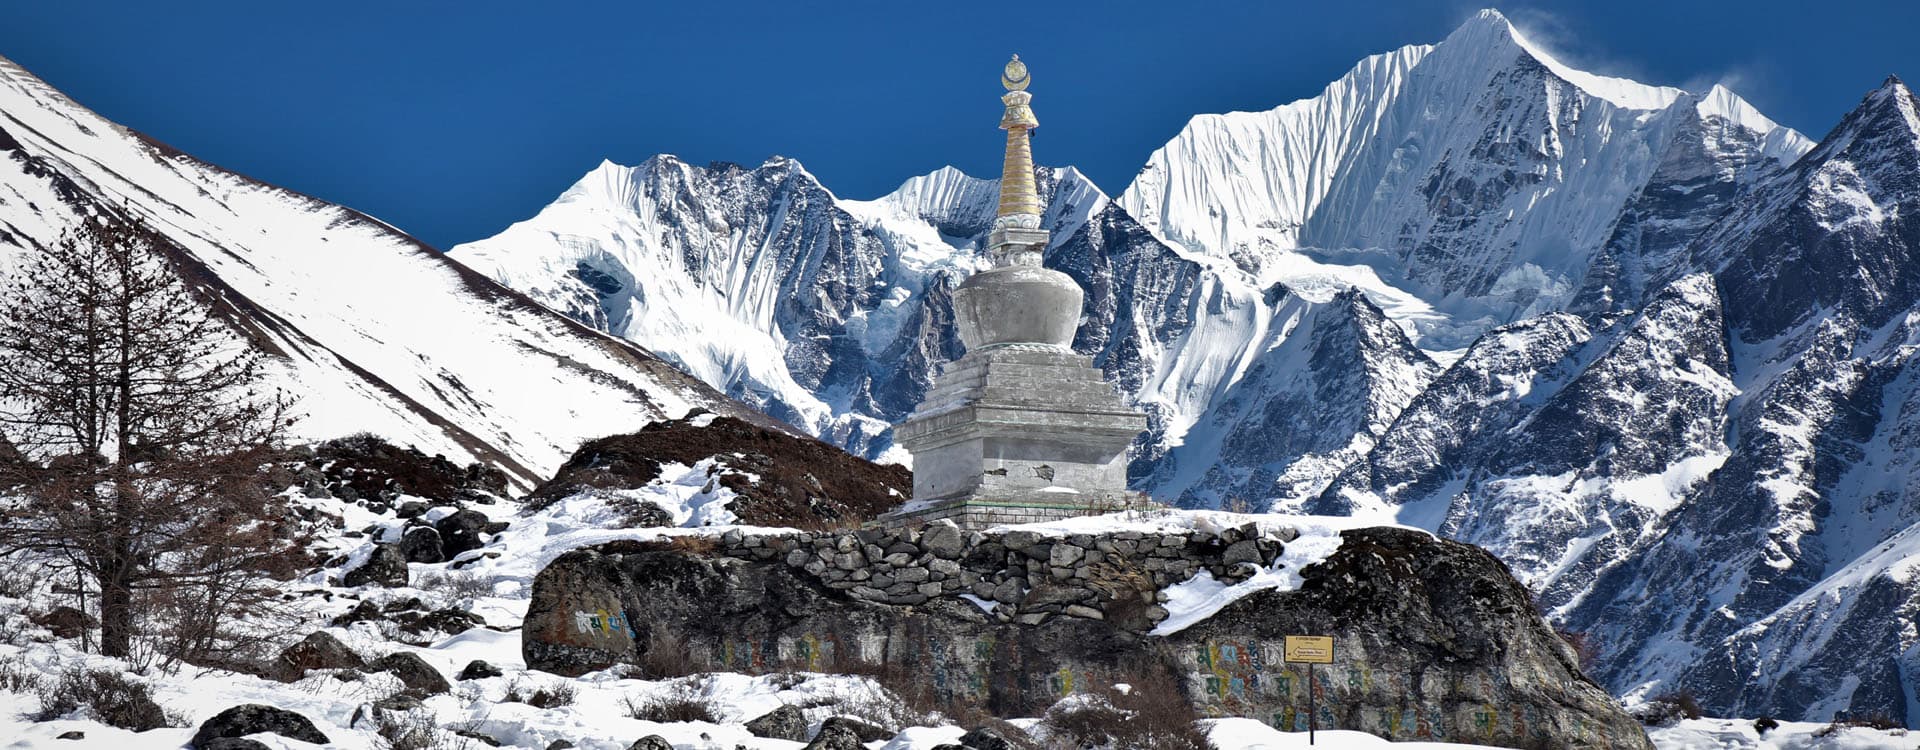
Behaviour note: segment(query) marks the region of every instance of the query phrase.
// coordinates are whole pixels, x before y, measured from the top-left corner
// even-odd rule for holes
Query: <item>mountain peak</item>
[[[1440,48],[1468,48],[1474,58],[1499,59],[1495,55],[1507,48],[1512,48],[1544,66],[1556,76],[1587,93],[1624,108],[1645,110],[1664,109],[1686,93],[1676,88],[1646,85],[1629,79],[1598,75],[1573,68],[1552,55],[1544,46],[1532,39],[1497,10],[1483,9],[1463,23],[1440,44]]]
[[[1882,127],[1902,127],[1920,139],[1920,104],[1909,87],[1899,77],[1890,75],[1879,87],[1867,94],[1855,108],[1844,117],[1822,142],[1822,148],[1828,151],[1848,146],[1864,133],[1879,131]]]

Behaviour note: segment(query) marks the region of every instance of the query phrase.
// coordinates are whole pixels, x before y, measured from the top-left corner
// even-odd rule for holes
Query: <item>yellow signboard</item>
[[[1333,638],[1326,636],[1290,636],[1285,636],[1284,647],[1284,660],[1289,663],[1331,664],[1333,660]]]

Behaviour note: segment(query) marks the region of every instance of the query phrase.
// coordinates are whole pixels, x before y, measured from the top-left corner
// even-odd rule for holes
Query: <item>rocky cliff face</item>
[[[1003,714],[1031,714],[1077,689],[1105,686],[1148,671],[1171,671],[1194,701],[1213,713],[1255,717],[1289,730],[1305,727],[1308,686],[1304,669],[1282,660],[1284,634],[1326,634],[1336,638],[1337,662],[1318,670],[1315,687],[1320,726],[1360,729],[1394,739],[1444,739],[1522,748],[1651,748],[1639,726],[1579,672],[1576,654],[1535,615],[1525,592],[1490,554],[1416,531],[1380,528],[1346,531],[1329,557],[1296,571],[1287,563],[1286,546],[1309,544],[1288,532],[1251,527],[1208,532],[1121,528],[1082,534],[1027,531],[982,535],[935,523],[922,531],[756,537],[733,533],[709,542],[622,543],[572,552],[557,559],[536,578],[522,645],[530,667],[569,674],[645,658],[650,648],[683,648],[699,668],[756,671],[792,669],[907,673],[928,680],[941,697],[971,701]],[[1167,634],[1155,594],[1199,577],[1243,578],[1285,570],[1293,582],[1246,595],[1201,622]]]

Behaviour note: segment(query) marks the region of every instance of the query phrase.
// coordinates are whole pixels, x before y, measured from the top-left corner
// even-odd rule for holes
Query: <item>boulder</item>
[[[311,721],[299,713],[262,704],[244,704],[226,709],[202,723],[187,745],[194,750],[207,750],[215,739],[238,738],[261,733],[269,733],[314,744],[328,744],[331,740],[319,731]]]
[[[461,681],[483,679],[502,676],[504,674],[501,669],[484,660],[472,660],[458,673],[457,679]]]
[[[1346,530],[1340,548],[1321,563],[1298,571],[1304,581],[1295,589],[1254,591],[1179,632],[1158,636],[1139,626],[1165,616],[1164,609],[1134,597],[1111,600],[1078,581],[1034,586],[1012,623],[999,622],[953,592],[922,597],[909,607],[862,599],[851,583],[776,559],[759,559],[639,542],[616,542],[563,554],[536,577],[522,638],[529,668],[571,676],[621,663],[643,663],[649,643],[673,642],[700,671],[792,670],[925,675],[934,700],[967,702],[996,715],[1038,715],[1068,692],[1164,673],[1205,714],[1255,716],[1288,732],[1305,725],[1306,669],[1282,658],[1284,636],[1310,634],[1334,637],[1335,662],[1318,668],[1321,728],[1361,730],[1395,741],[1438,740],[1542,750],[1651,750],[1643,730],[1607,693],[1580,672],[1578,655],[1538,616],[1526,591],[1495,557],[1476,547],[1401,528]],[[1132,548],[1194,572],[1215,564],[1228,545],[1183,542],[1136,543]],[[1119,550],[1118,537],[1045,541],[1010,531],[999,543],[1027,559],[1051,561],[1054,546]],[[1050,615],[1071,605],[1106,612],[1104,619]],[[823,553],[849,538],[810,545]],[[980,576],[1007,575],[1001,568],[969,571]],[[1123,604],[1139,610],[1138,617],[1119,615]]]
[[[659,735],[650,735],[641,738],[629,746],[628,750],[674,750],[671,743]]]
[[[429,564],[442,562],[446,560],[443,548],[443,541],[438,529],[428,526],[414,526],[406,529],[399,540],[398,545],[404,557],[408,562]]]
[[[266,744],[249,738],[237,738],[223,737],[211,740],[203,746],[202,750],[270,750]]]
[[[485,514],[472,510],[461,510],[442,518],[433,525],[442,540],[442,551],[445,559],[453,559],[461,553],[482,547],[485,542],[484,535],[490,523],[490,519]]]
[[[766,714],[746,722],[745,727],[753,736],[797,742],[807,742],[808,723],[800,710],[791,704],[784,704]]]
[[[78,730],[71,730],[57,735],[55,739],[64,740],[85,740],[85,732]]]
[[[377,544],[368,561],[343,575],[342,586],[354,587],[372,584],[387,587],[405,587],[409,581],[409,573],[405,556],[397,544]]]
[[[865,746],[856,732],[851,728],[841,724],[830,723],[823,725],[810,743],[804,746],[803,750],[865,750]]]
[[[831,717],[824,722],[820,733],[824,735],[828,732],[829,728],[841,728],[853,734],[862,743],[882,741],[891,738],[895,733],[884,728],[848,717]]]
[[[392,653],[382,657],[371,665],[375,670],[391,673],[401,681],[407,688],[428,695],[449,692],[453,687],[440,672],[415,653],[403,651]]]
[[[365,660],[335,637],[323,631],[315,631],[296,643],[282,650],[270,671],[276,679],[289,682],[303,678],[308,670],[323,669],[357,669],[365,666]]]
[[[978,727],[969,731],[959,739],[959,745],[967,750],[1019,750],[1022,746],[1016,743],[998,730],[991,727]]]

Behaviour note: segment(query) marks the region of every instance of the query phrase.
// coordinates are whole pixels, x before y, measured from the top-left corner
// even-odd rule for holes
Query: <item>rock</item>
[[[57,735],[55,739],[64,740],[81,740],[85,739],[85,732],[77,730],[71,730]]]
[[[398,545],[403,556],[408,562],[432,564],[442,562],[446,560],[443,550],[443,541],[440,534],[433,526],[414,526],[407,529],[402,535]]]
[[[1221,563],[1231,565],[1238,563],[1249,563],[1258,564],[1262,562],[1258,541],[1250,538],[1235,542],[1228,546],[1221,556]]]
[[[407,560],[397,544],[376,544],[372,554],[366,562],[343,576],[342,585],[349,587],[354,587],[372,584],[387,587],[403,587],[409,583]]]
[[[920,547],[938,558],[945,560],[958,560],[965,550],[965,538],[959,527],[950,520],[942,519],[928,524],[922,532],[920,540]]]
[[[410,519],[425,515],[429,508],[426,502],[416,500],[402,502],[394,511],[396,516],[401,519]]]
[[[411,652],[402,651],[392,653],[382,657],[371,665],[375,670],[393,674],[408,688],[428,695],[449,692],[453,687],[440,672],[418,655]]]
[[[1030,589],[1021,603],[1024,608],[1034,608],[1052,605],[1062,605],[1083,602],[1094,598],[1094,593],[1088,590],[1066,586],[1044,584]]]
[[[650,735],[641,738],[629,746],[628,750],[674,750],[673,746],[665,738],[658,735]]]
[[[1007,550],[1017,552],[1024,552],[1030,548],[1044,541],[1045,537],[1037,532],[1029,531],[1014,531],[1006,534],[1001,538],[1001,543]]]
[[[569,740],[561,739],[557,739],[546,745],[546,750],[569,750],[576,747],[575,743]]]
[[[473,510],[461,510],[440,519],[434,527],[441,537],[444,559],[450,560],[464,552],[482,547],[485,541],[483,535],[490,522],[489,518],[484,514]]]
[[[328,744],[331,740],[319,731],[311,721],[299,713],[262,704],[244,704],[226,709],[203,722],[188,743],[188,747],[197,750],[208,750],[210,742],[222,738],[239,738],[258,733],[270,733],[312,744]]]
[[[991,727],[979,727],[969,731],[960,738],[959,742],[960,746],[969,750],[1019,750],[1020,746],[999,731]]]
[[[745,727],[754,736],[773,739],[779,739],[797,742],[806,742],[808,724],[803,714],[795,705],[784,704],[764,715],[746,722]]]
[[[222,737],[211,740],[203,746],[202,750],[269,750],[267,745],[259,741],[243,737],[239,738]]]
[[[68,606],[59,606],[47,612],[30,618],[31,622],[51,631],[55,637],[65,639],[79,638],[89,630],[97,626],[97,622],[93,617],[78,609]]]
[[[843,725],[835,724],[830,719],[802,750],[865,750],[864,744],[852,729]]]
[[[615,542],[562,554],[536,577],[523,633],[523,653],[530,668],[570,676],[624,662],[642,663],[649,642],[674,641],[696,671],[741,671],[754,668],[755,654],[808,654],[808,670],[830,672],[883,668],[905,674],[947,676],[930,698],[994,706],[1005,715],[1038,715],[1054,702],[1058,675],[1071,674],[1076,683],[1111,684],[1148,670],[1168,670],[1202,712],[1273,717],[1294,706],[1303,674],[1278,656],[1287,634],[1314,633],[1334,636],[1341,674],[1371,674],[1370,681],[1328,680],[1321,705],[1332,726],[1369,732],[1394,741],[1420,741],[1423,733],[1518,748],[1651,750],[1642,728],[1579,670],[1578,657],[1536,613],[1525,590],[1498,560],[1479,548],[1408,529],[1377,528],[1345,531],[1341,549],[1303,572],[1298,588],[1251,592],[1202,621],[1166,637],[1145,634],[1166,610],[1140,597],[1102,598],[1091,588],[1101,582],[1036,585],[1004,622],[947,593],[905,607],[856,598],[783,561],[707,555],[638,542]],[[1141,556],[1171,550],[1169,574],[1218,567],[1226,545],[1143,542]],[[1228,698],[1202,687],[1207,676],[1240,681],[1247,689]],[[1522,721],[1476,724],[1469,708],[1489,705]],[[1004,558],[996,566],[972,571],[1011,582]],[[841,741],[824,730],[815,743]]]
[[[821,734],[825,734],[830,727],[841,727],[853,733],[861,743],[884,741],[894,736],[895,732],[855,719],[847,717],[833,717],[827,719],[822,726]]]
[[[457,679],[461,681],[483,679],[502,676],[504,671],[484,660],[472,660],[457,674]]]
[[[333,636],[323,631],[315,631],[296,643],[282,650],[270,671],[276,679],[287,682],[295,681],[304,677],[308,670],[323,669],[357,669],[366,666],[365,660]]]

